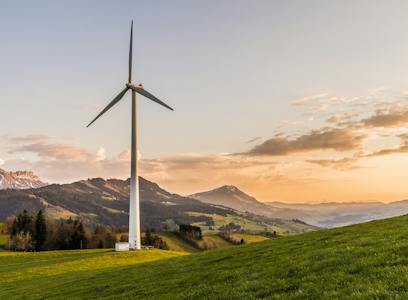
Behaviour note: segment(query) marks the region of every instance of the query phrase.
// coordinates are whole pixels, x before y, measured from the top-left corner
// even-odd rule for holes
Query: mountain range
[[[389,203],[377,202],[307,203],[262,202],[231,185],[226,185],[207,191],[193,194],[185,197],[171,193],[161,188],[157,184],[141,178],[140,183],[142,223],[152,227],[161,227],[165,222],[202,224],[212,219],[211,214],[225,216],[229,215],[242,216],[253,219],[257,216],[265,219],[261,220],[288,228],[293,232],[292,220],[300,220],[313,226],[309,228],[323,227],[328,228],[342,226],[406,214],[408,214],[408,200]],[[27,171],[7,172],[0,168],[0,221],[23,210],[33,211],[44,209],[49,217],[56,218],[80,217],[85,222],[89,224],[99,223],[120,226],[126,226],[128,221],[128,207],[129,181],[114,179],[105,180],[100,178],[79,181],[69,184],[55,184],[47,185],[31,172]]]
[[[24,171],[8,172],[0,168],[0,189],[23,189],[36,188],[41,187],[47,185],[38,178],[33,172],[29,171]]]
[[[35,212],[42,209],[49,218],[57,219],[80,218],[86,225],[93,226],[97,224],[113,225],[117,227],[127,227],[128,222],[129,196],[129,180],[95,178],[67,184],[53,184],[37,188],[21,189],[10,189],[0,190],[0,222],[25,210]],[[155,183],[140,177],[141,215],[142,227],[148,228],[159,229],[184,223],[206,226],[210,230],[216,230],[232,221],[236,224],[249,227],[257,231],[276,231],[283,234],[310,231],[318,228],[296,220],[286,220],[242,212],[223,206],[210,204],[188,197],[182,196],[168,192]]]

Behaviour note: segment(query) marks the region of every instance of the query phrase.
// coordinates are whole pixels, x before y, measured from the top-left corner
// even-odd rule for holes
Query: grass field
[[[214,234],[212,235],[204,235],[202,239],[197,242],[198,245],[200,249],[206,250],[219,249],[232,246],[232,244],[228,242],[219,236]]]
[[[242,239],[244,239],[245,244],[249,244],[251,243],[264,241],[269,239],[268,238],[261,235],[257,235],[242,233],[230,233],[231,237],[236,240],[239,241]]]
[[[176,234],[172,232],[160,232],[159,235],[166,243],[169,249],[175,251],[192,253],[200,251],[200,250],[194,247],[181,238]]]
[[[382,220],[340,228],[314,232],[268,240],[262,242],[187,255],[182,253],[156,250],[147,250],[139,252],[119,253],[104,251],[65,251],[45,253],[0,253],[0,299],[32,299],[45,298],[68,299],[89,298],[168,299],[255,299],[259,298],[284,299],[408,299],[408,215],[396,218]]]

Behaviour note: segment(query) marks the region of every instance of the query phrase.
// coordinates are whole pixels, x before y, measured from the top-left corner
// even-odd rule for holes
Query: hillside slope
[[[40,297],[62,299],[94,298],[169,299],[251,299],[259,298],[280,299],[382,299],[396,298],[404,299],[408,297],[408,215],[395,218],[270,240],[252,244],[199,253],[181,257],[168,258],[158,261],[135,264],[135,256],[139,255],[141,260],[145,255],[152,255],[149,251],[129,253],[130,265],[115,263],[123,254],[102,252],[111,257],[109,268],[105,265],[109,260],[98,260],[98,269],[76,269],[76,265],[81,265],[81,259],[76,252],[59,252],[60,258],[47,258],[45,253],[35,254],[0,253],[1,274],[0,289],[0,299],[7,299],[13,296],[17,298],[35,299]],[[45,270],[59,270],[57,274],[49,273]]]

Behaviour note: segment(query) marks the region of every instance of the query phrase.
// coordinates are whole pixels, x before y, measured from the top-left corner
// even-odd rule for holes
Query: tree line
[[[35,214],[30,214],[25,210],[13,218],[7,219],[5,227],[9,235],[9,243],[7,246],[10,250],[19,251],[35,251],[58,250],[80,249],[93,248],[113,248],[116,241],[115,230],[108,226],[98,225],[94,228],[86,228],[80,220],[70,218],[66,220],[54,220],[46,219],[42,210]]]
[[[128,234],[123,232],[128,228],[118,229],[110,226],[98,225],[94,227],[87,227],[78,219],[69,218],[65,220],[46,219],[42,210],[32,215],[25,210],[23,212],[14,217],[8,219],[5,224],[5,229],[9,236],[9,242],[6,246],[9,250],[16,251],[37,251],[60,250],[83,249],[106,248],[115,248],[116,236],[120,234],[120,242],[128,242]],[[147,228],[142,236],[142,245],[168,250],[168,246],[160,236]]]

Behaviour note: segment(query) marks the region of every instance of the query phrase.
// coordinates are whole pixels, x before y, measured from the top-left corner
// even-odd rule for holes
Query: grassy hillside
[[[0,283],[0,299],[18,298],[24,295],[28,298],[50,297],[63,299],[88,298],[111,298],[120,296],[125,298],[140,299],[152,298],[159,299],[229,299],[233,298],[252,299],[265,297],[272,299],[346,299],[371,299],[408,298],[408,216],[401,217],[345,227],[279,238],[251,244],[198,253],[180,257],[181,253],[156,250],[126,253],[120,253],[101,251],[75,251],[29,254],[0,253],[0,271],[2,279]]]
[[[175,251],[192,253],[200,251],[200,250],[194,247],[181,238],[176,234],[172,232],[160,232],[159,235],[166,243],[169,249]]]
[[[212,235],[204,235],[202,239],[197,242],[199,248],[203,250],[206,250],[219,249],[231,246],[233,245],[219,236],[214,234]]]
[[[239,240],[244,239],[244,242],[247,244],[268,240],[268,238],[261,235],[257,235],[242,233],[232,233],[231,236],[234,240],[241,241]]]

